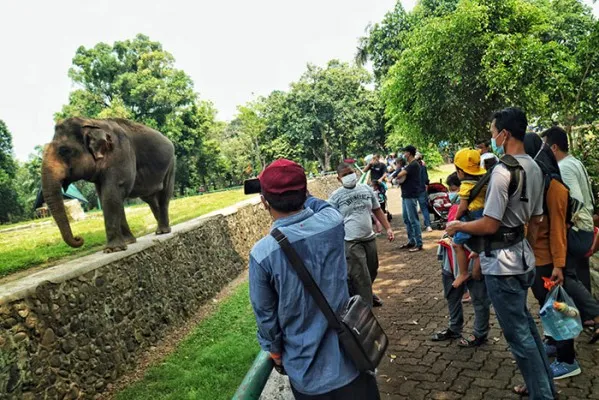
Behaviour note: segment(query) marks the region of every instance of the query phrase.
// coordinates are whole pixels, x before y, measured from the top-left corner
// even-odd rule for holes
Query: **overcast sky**
[[[25,161],[36,145],[49,142],[53,134],[53,114],[67,102],[69,93],[73,88],[67,73],[76,50],[81,45],[92,47],[99,42],[109,43],[132,38],[140,32],[161,43],[176,58],[176,66],[190,75],[201,98],[212,101],[218,109],[218,119],[228,120],[235,114],[237,106],[259,95],[266,95],[275,89],[284,90],[304,72],[307,63],[322,65],[334,58],[349,61],[353,59],[358,37],[362,36],[368,23],[380,21],[386,12],[393,8],[396,0],[213,0],[207,1],[171,0],[165,1],[137,0],[0,1],[0,36],[1,40],[0,85],[0,118],[5,121],[12,133],[15,153],[18,159]],[[401,0],[405,7],[411,9],[416,0]],[[595,14],[599,15],[599,4],[595,4]]]

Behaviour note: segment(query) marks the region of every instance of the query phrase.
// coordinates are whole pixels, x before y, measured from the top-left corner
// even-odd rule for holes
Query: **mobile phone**
[[[244,194],[249,195],[247,194],[252,194],[261,193],[261,189],[260,182],[258,178],[254,178],[252,179],[248,179],[244,181]]]

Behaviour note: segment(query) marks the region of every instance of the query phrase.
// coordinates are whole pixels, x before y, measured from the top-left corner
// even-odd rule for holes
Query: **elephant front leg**
[[[101,201],[103,209],[106,235],[107,239],[107,243],[104,249],[105,254],[118,251],[122,251],[127,249],[127,245],[123,234],[122,225],[125,213],[124,214],[123,198],[117,189],[113,189],[104,187],[101,194]]]

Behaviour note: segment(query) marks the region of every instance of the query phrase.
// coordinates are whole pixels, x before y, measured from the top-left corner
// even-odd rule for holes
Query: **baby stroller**
[[[449,211],[452,205],[449,197],[448,190],[442,183],[431,183],[428,187],[427,193],[428,199],[428,209],[431,216],[431,226],[435,229],[444,229],[447,222]]]
[[[386,193],[387,191],[387,187],[385,183],[374,179],[371,183],[373,191],[377,196],[382,211],[386,214],[388,221],[392,221],[392,214],[388,211],[386,207],[387,201],[387,197]]]

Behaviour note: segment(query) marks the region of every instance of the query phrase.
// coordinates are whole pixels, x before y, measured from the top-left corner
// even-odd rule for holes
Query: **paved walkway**
[[[439,263],[436,258],[436,241],[440,236],[439,230],[425,235],[425,252],[411,253],[399,250],[399,246],[407,240],[405,230],[399,214],[399,192],[394,188],[389,194],[391,212],[395,215],[392,224],[396,232],[396,242],[390,244],[381,237],[378,241],[380,261],[379,274],[375,283],[375,290],[385,302],[384,307],[375,310],[390,339],[387,357],[380,363],[378,379],[383,399],[515,399],[520,398],[511,392],[511,387],[523,383],[493,313],[491,317],[491,330],[488,343],[476,349],[462,349],[454,342],[433,342],[429,339],[434,332],[447,326],[447,308],[443,295]],[[561,399],[599,399],[599,345],[587,345],[588,335],[583,333],[577,343],[578,358],[584,373],[576,377],[557,381],[557,388]],[[471,305],[465,305],[465,334],[471,331],[473,314]],[[538,313],[538,306],[530,293],[530,309]]]

